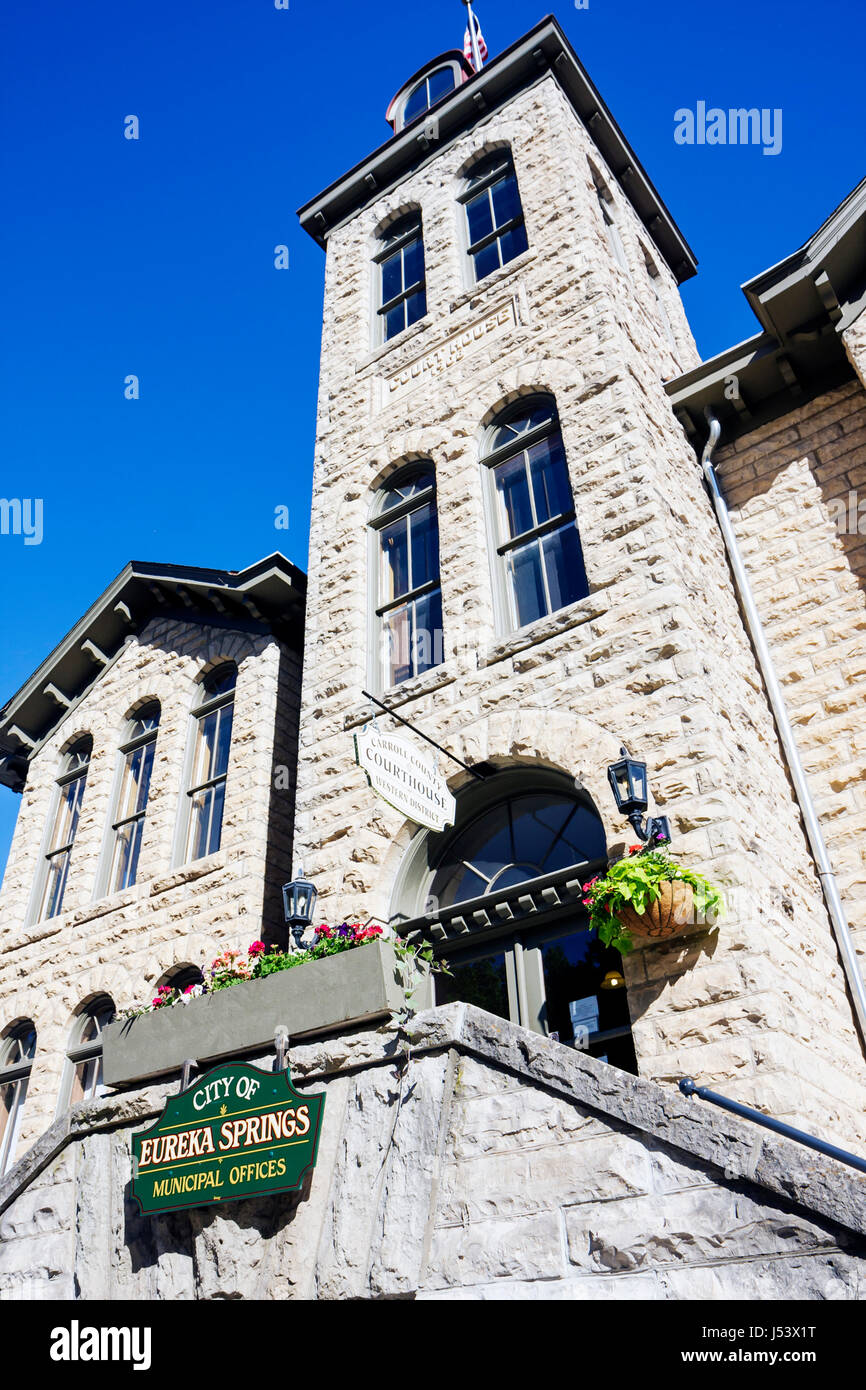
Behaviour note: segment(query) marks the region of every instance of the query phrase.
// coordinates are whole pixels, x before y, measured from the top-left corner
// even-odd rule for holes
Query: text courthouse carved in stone
[[[143,1213],[181,1209],[275,1192],[297,1190],[315,1165],[324,1106],[324,1094],[302,1096],[294,1090],[288,1071],[272,1074],[238,1061],[213,1070],[180,1095],[171,1097],[153,1128],[133,1136],[133,1193]]]
[[[500,336],[517,323],[516,303],[513,298],[474,323],[448,336],[440,347],[415,359],[403,368],[383,379],[385,403],[402,397],[418,385],[437,378],[455,363],[471,355],[492,338]]]

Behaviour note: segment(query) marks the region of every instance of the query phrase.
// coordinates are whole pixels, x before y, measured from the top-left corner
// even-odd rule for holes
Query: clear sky
[[[306,569],[324,255],[298,228],[294,210],[389,136],[383,113],[396,88],[432,55],[462,44],[466,10],[459,0],[425,0],[424,5],[290,2],[278,10],[272,0],[6,1],[0,72],[4,212],[0,232],[5,299],[0,398],[0,497],[43,499],[43,542],[26,547],[22,536],[0,535],[0,704],[7,700],[130,558],[239,569],[277,548]],[[561,0],[556,16],[699,258],[699,273],[683,290],[700,351],[707,357],[756,331],[738,284],[798,247],[863,176],[862,60],[866,20],[856,0],[729,0],[709,7],[690,0],[589,0],[586,9]],[[759,147],[683,146],[674,142],[675,110],[708,106],[782,109],[782,152],[767,157]],[[477,13],[493,58],[546,13],[538,0],[478,0]],[[19,799],[0,787],[0,869],[4,864]],[[289,246],[289,270],[274,268],[274,246]],[[124,399],[124,379],[139,377],[140,399]],[[139,139],[123,138],[128,115],[139,117]],[[290,529],[274,529],[275,510],[289,507]]]

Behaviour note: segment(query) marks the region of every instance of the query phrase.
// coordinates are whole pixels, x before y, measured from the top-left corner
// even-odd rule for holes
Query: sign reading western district
[[[133,1169],[132,1192],[143,1214],[194,1207],[300,1188],[306,1174],[315,1166],[325,1095],[301,1095],[294,1090],[288,1071],[270,1074],[243,1062],[233,1062],[209,1072],[181,1094],[170,1097],[154,1127],[133,1136]]]
[[[355,735],[356,760],[366,773],[371,787],[394,808],[419,825],[435,830],[454,824],[455,800],[432,757],[419,751],[408,741],[396,735],[384,734],[372,728]]]

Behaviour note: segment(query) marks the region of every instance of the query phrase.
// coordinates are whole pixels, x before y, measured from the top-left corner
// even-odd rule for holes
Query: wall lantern
[[[296,949],[300,949],[303,935],[307,927],[311,924],[318,894],[313,884],[303,878],[301,870],[301,876],[282,887],[285,920],[289,924]]]
[[[611,970],[606,973],[600,984],[599,988],[603,990],[612,990],[625,987],[626,982],[622,972],[615,970]]]
[[[639,839],[644,842],[651,841],[670,841],[670,829],[667,817],[651,817],[643,824],[642,817],[648,806],[647,763],[631,758],[623,745],[620,760],[608,766],[608,775],[618,810],[630,823]]]

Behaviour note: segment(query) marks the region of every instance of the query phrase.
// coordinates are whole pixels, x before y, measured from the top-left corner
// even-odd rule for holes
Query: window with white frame
[[[103,994],[80,1011],[74,1021],[67,1052],[66,1074],[61,1093],[64,1108],[79,1101],[95,1099],[103,1094],[103,1030],[115,1018],[115,1008],[112,1000]]]
[[[468,252],[476,283],[527,250],[528,242],[521,200],[511,154],[506,150],[499,150],[473,165],[467,176],[467,185],[461,196],[467,219]]]
[[[106,892],[110,894],[135,884],[143,835],[160,715],[160,705],[154,701],[139,709],[128,721],[125,740],[120,749],[121,762],[112,827],[112,845]]]
[[[518,629],[587,595],[588,588],[571,487],[555,404],[550,397],[538,397],[516,404],[497,418],[487,433],[483,459],[492,524],[499,626],[504,630]]]
[[[400,117],[399,128],[402,129],[424,114],[437,102],[456,88],[457,70],[452,63],[435,69],[419,81],[412,89],[406,98]]]
[[[423,317],[427,313],[425,267],[422,222],[420,213],[412,213],[390,226],[381,238],[381,247],[376,256],[379,284],[378,295],[379,299],[378,316],[380,341],[387,342]]]
[[[36,1029],[30,1020],[16,1023],[0,1040],[0,1177],[7,1173],[13,1164],[37,1041]]]
[[[226,663],[210,673],[201,683],[199,701],[193,712],[193,728],[184,812],[186,818],[184,862],[190,862],[216,852],[220,847],[232,729],[234,697],[238,668],[232,663]]]
[[[431,464],[419,464],[393,475],[378,493],[372,524],[375,580],[374,627],[378,684],[386,690],[443,662],[442,606],[439,567],[439,547],[434,472]]]
[[[62,771],[57,780],[55,804],[49,839],[42,867],[37,911],[35,920],[40,921],[56,917],[61,913],[68,880],[72,851],[77,832],[92,750],[92,739],[87,735],[74,744],[65,754]]]

